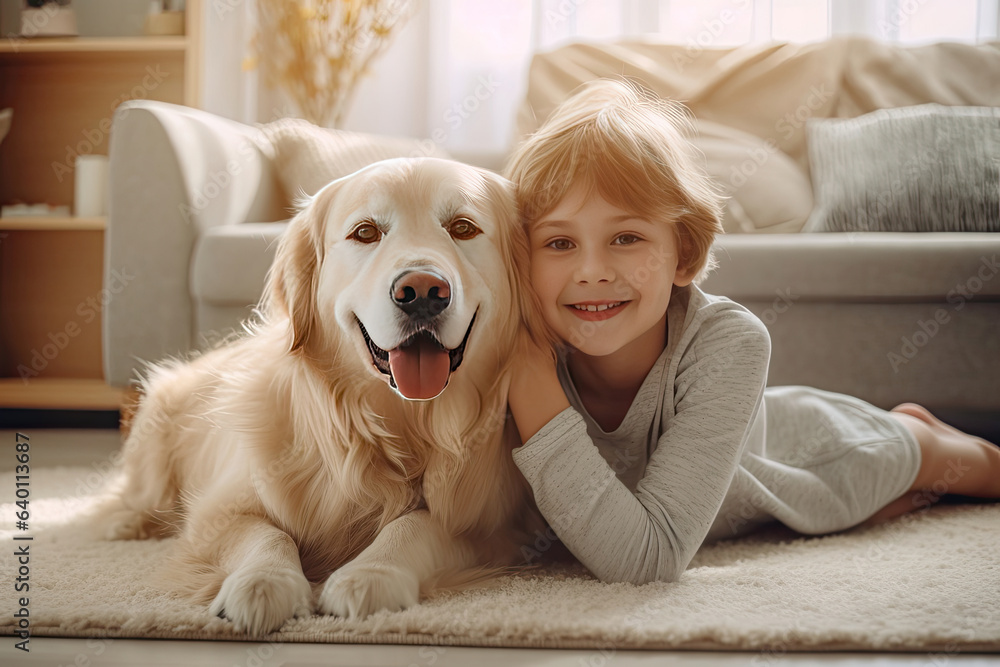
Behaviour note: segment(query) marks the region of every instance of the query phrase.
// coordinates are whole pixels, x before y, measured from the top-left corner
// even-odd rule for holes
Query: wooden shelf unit
[[[68,231],[73,230],[105,230],[107,222],[107,217],[59,217],[26,216],[22,217],[0,217],[0,231],[25,230],[31,231],[58,230]]]
[[[136,37],[62,37],[14,38],[0,42],[0,58],[19,56],[35,56],[39,54],[56,54],[117,53],[136,58],[142,54],[160,52],[172,52],[183,53],[188,49],[189,41],[188,36],[138,36]]]
[[[0,406],[8,408],[41,409],[51,408],[55,405],[61,409],[76,410],[116,410],[120,408],[125,390],[109,386],[101,379],[39,378],[26,382],[18,378],[0,378]]]
[[[126,100],[144,98],[198,107],[202,41],[202,0],[186,0],[186,36],[171,37],[102,37],[16,38],[0,41],[0,108],[15,108],[10,132],[0,145],[0,203],[26,202],[73,206],[75,156],[90,154],[107,155],[111,122],[115,108]],[[49,217],[0,217],[0,408],[80,409],[111,410],[121,407],[122,390],[107,386],[103,379],[101,337],[101,303],[115,295],[102,284],[105,218]]]

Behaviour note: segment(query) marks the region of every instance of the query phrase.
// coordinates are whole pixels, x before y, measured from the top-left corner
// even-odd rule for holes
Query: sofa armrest
[[[194,306],[189,287],[191,255],[197,236],[208,227],[241,223],[249,218],[266,221],[283,219],[286,199],[275,177],[269,157],[261,149],[257,129],[191,108],[147,100],[132,100],[119,105],[114,115],[110,139],[110,191],[108,224],[105,234],[104,278],[107,296],[103,314],[103,363],[106,383],[124,387],[135,380],[135,371],[146,362],[185,352],[194,347]]]

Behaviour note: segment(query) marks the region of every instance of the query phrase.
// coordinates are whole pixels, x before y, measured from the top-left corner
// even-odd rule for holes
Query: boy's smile
[[[577,317],[587,321],[602,321],[613,317],[621,312],[631,301],[620,301],[610,302],[602,301],[600,302],[582,302],[574,305],[568,306]]]
[[[671,223],[659,220],[646,220],[607,202],[602,196],[578,185],[572,188],[554,209],[531,225],[529,232],[531,247],[531,282],[540,299],[544,317],[562,339],[589,357],[615,357],[604,360],[641,365],[648,359],[651,367],[666,343],[666,311],[673,284],[687,285],[692,279],[677,272],[678,257],[675,233]]]

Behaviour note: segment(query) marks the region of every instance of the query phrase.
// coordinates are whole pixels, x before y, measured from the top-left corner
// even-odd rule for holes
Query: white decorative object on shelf
[[[69,206],[63,205],[53,206],[45,203],[33,204],[27,204],[22,203],[18,204],[5,205],[0,208],[0,217],[4,218],[23,217],[69,217],[70,210]]]
[[[165,0],[152,0],[149,11],[145,18],[143,30],[144,35],[151,36],[184,35],[185,31],[184,12],[175,8],[170,9],[170,4]]]
[[[71,4],[73,0],[23,0],[20,16],[21,20],[20,36],[25,37],[54,36],[78,36],[78,32],[75,13]]]
[[[109,164],[107,155],[77,155],[75,166],[75,185],[74,216],[79,217],[99,217],[107,214],[107,199]]]

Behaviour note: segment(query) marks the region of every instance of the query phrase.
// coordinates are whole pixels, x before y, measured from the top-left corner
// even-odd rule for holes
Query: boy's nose
[[[575,271],[574,280],[579,283],[595,283],[603,281],[613,281],[615,278],[615,271],[607,257],[598,251],[584,252]]]

